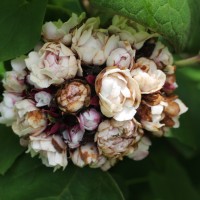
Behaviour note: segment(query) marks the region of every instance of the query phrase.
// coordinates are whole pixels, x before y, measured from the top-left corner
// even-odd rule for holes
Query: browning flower
[[[90,103],[90,87],[89,85],[84,83],[83,81],[75,79],[75,80],[65,84],[64,87],[57,91],[56,98],[59,108],[64,112],[71,113],[74,113],[78,111],[85,106],[86,107],[88,107]]]
[[[100,123],[98,130],[95,136],[95,140],[97,143],[98,148],[100,153],[109,158],[117,158],[122,159],[123,156],[129,154],[134,151],[134,147],[141,138],[143,133],[143,132],[140,128],[140,124],[135,120],[134,119],[127,121],[120,122],[113,119],[109,120],[106,120]]]
[[[16,121],[12,124],[12,128],[13,130],[19,137],[24,136],[30,134],[38,135],[39,134],[46,128],[47,124],[47,119],[45,114],[40,110],[36,108],[34,102],[30,100],[25,99],[20,101],[19,101],[15,104],[16,114],[17,112],[17,117]]]

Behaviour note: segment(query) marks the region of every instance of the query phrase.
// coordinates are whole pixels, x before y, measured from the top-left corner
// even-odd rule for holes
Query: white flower
[[[99,154],[98,156],[98,152],[96,146],[95,147],[94,143],[88,143],[84,145],[82,145],[78,148],[75,151],[71,152],[71,159],[74,164],[80,167],[83,167],[87,165],[91,165],[97,161]]]
[[[47,122],[46,115],[40,110],[36,107],[33,101],[26,99],[19,101],[15,104],[15,109],[17,114],[17,118],[15,122],[12,124],[12,128],[13,130],[19,137],[24,136],[29,134],[33,134],[37,135],[41,133],[46,127],[47,126]]]
[[[136,63],[135,63],[131,69],[131,74],[132,76],[138,83],[142,94],[147,94],[155,92],[161,89],[165,83],[166,79],[166,77],[165,73],[160,70],[158,70],[156,65],[153,61],[143,57],[141,58],[139,58]]]
[[[155,48],[151,56],[150,55],[150,59],[153,59],[156,64],[161,67],[171,65],[173,64],[173,57],[171,53],[169,51],[167,47],[163,45],[159,40],[156,44]]]
[[[109,120],[106,120],[100,123],[97,133],[95,135],[95,140],[100,153],[109,158],[117,158],[122,159],[123,156],[129,154],[134,151],[135,145],[140,139],[143,133],[143,132],[140,128],[140,124],[135,120],[124,121],[122,122],[116,121],[113,119]]]
[[[35,97],[35,101],[37,102],[36,106],[39,107],[45,106],[49,106],[52,98],[52,95],[44,91],[39,91],[41,92],[36,93],[34,99]]]
[[[153,37],[157,37],[158,35],[159,34],[152,33],[152,34],[147,32],[149,31],[144,27],[124,17],[115,15],[113,18],[112,23],[112,24],[108,29],[108,30],[111,34],[115,34],[119,35],[121,40],[130,42],[136,49],[140,49],[143,45],[145,41]]]
[[[138,83],[132,78],[129,70],[128,69],[124,70],[114,67],[107,67],[98,74],[97,79],[96,77],[95,88],[96,92],[100,99],[100,104],[101,112],[107,117],[113,117],[115,120],[120,121],[129,120],[133,118],[140,103],[141,99],[141,94]]]
[[[32,157],[38,154],[42,160],[43,164],[49,167],[54,167],[55,170],[61,168],[59,167],[63,167],[63,169],[67,166],[68,162],[67,159],[66,148],[67,148],[60,137],[60,136],[55,135],[51,136],[48,136],[48,137],[43,133],[37,136],[31,136],[29,137],[30,139],[28,146],[28,151],[26,152],[30,152]]]
[[[26,86],[24,82],[24,80],[27,74],[25,70],[24,70],[26,67],[24,59],[26,57],[22,56],[20,57],[15,59],[11,61],[11,65],[13,70],[12,71],[8,71],[6,72],[3,80],[2,80],[4,88],[5,88],[7,92],[12,92],[19,93],[23,92],[24,89],[25,91]]]
[[[17,101],[23,100],[22,99],[22,97],[18,96],[17,95],[13,93],[8,93],[6,92],[2,95],[4,96],[3,100],[0,104],[0,112],[1,114],[0,119],[0,123],[5,124],[8,126],[12,125],[12,124],[16,119],[16,113],[14,109],[14,107]]]
[[[80,146],[80,142],[82,141],[83,137],[85,131],[80,128],[79,124],[76,125],[72,127],[67,128],[66,130],[62,132],[63,137],[66,141],[67,145],[68,143],[69,148],[76,148]]]
[[[75,30],[74,35],[72,39],[72,49],[78,54],[80,59],[86,64],[97,65],[101,65],[105,63],[107,58],[111,51],[117,47],[117,42],[119,41],[119,37],[114,35],[110,37],[108,37],[107,31],[102,29],[98,29],[100,21],[99,18],[89,18],[86,22],[86,23],[82,25],[79,29]]]
[[[138,143],[137,149],[127,156],[130,158],[137,161],[141,160],[148,156],[149,152],[149,148],[151,144],[151,141],[149,140],[150,139],[144,136]]]
[[[127,41],[120,41],[118,44],[118,48],[117,48],[111,52],[107,59],[106,64],[108,66],[116,66],[120,68],[120,69],[124,69],[129,68],[133,65],[136,51],[132,49],[132,48],[129,42]]]
[[[37,88],[46,88],[53,84],[56,85],[62,84],[65,80],[75,77],[76,74],[78,69],[78,62],[75,57],[72,51],[64,45],[61,43],[54,43],[48,42],[50,43],[45,43],[43,47],[41,48],[39,52],[30,52],[28,57],[25,61],[28,69],[30,70],[29,81],[32,84]]]
[[[66,22],[64,23],[60,20],[59,20],[56,22],[46,22],[42,27],[42,34],[44,38],[45,41],[52,41],[57,42],[59,41],[66,45],[70,45],[71,44],[72,36],[71,30],[77,26],[85,17],[85,13],[83,13],[78,17],[76,14],[72,13],[72,17]]]
[[[101,116],[99,112],[98,112],[93,108],[91,108],[87,110],[80,114],[78,119],[79,119],[80,126],[84,131],[84,129],[87,130],[91,130],[89,131],[95,130],[98,126],[101,120]]]

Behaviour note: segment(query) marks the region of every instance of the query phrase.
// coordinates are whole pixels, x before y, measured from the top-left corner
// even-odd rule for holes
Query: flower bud
[[[97,143],[98,148],[100,152],[101,153],[105,156],[109,158],[117,158],[122,159],[123,156],[128,154],[132,152],[134,150],[134,146],[140,139],[143,133],[141,129],[140,130],[140,125],[136,120],[132,120],[120,122],[113,119],[109,120],[106,120],[100,123],[98,130],[95,136],[95,140]]]
[[[3,80],[2,80],[4,88],[9,92],[20,93],[22,93],[26,88],[26,86],[24,82],[25,78],[27,74],[24,70],[26,67],[24,60],[24,56],[22,56],[18,58],[11,61],[11,63],[13,70],[11,71],[7,71]]]
[[[115,15],[112,20],[112,25],[108,27],[109,34],[110,33],[119,35],[121,40],[123,41],[127,41],[137,49],[140,49],[143,45],[145,41],[153,37],[157,37],[159,35],[155,33],[149,33],[147,29],[144,27],[124,17]]]
[[[120,68],[121,69],[125,69],[130,67],[133,62],[133,59],[132,55],[129,54],[129,52],[126,52],[128,51],[122,48],[118,48],[114,50],[113,50],[109,56],[108,56],[106,64],[108,66],[116,66]]]
[[[71,156],[72,162],[76,165],[80,167],[83,167],[87,165],[91,165],[93,163],[97,161],[98,156],[98,152],[96,146],[95,147],[94,143],[88,143],[84,145],[82,145],[73,152],[71,152]]]
[[[140,103],[141,99],[141,93],[137,82],[132,78],[130,73],[128,69],[124,70],[114,67],[107,67],[99,73],[96,79],[95,85],[95,89],[98,96],[99,96],[100,102],[99,100],[101,111],[106,117],[113,117],[115,120],[120,121],[129,120],[133,118]]]
[[[80,146],[80,142],[82,141],[83,137],[85,131],[81,129],[79,125],[75,125],[75,126],[67,128],[66,130],[62,132],[63,137],[68,145],[70,149],[76,148]]]
[[[43,164],[47,166],[48,167],[54,167],[55,170],[61,167],[64,169],[67,165],[68,164],[66,150],[67,146],[63,143],[61,138],[59,137],[61,136],[48,136],[48,137],[43,133],[37,136],[30,136],[30,140],[28,146],[28,151],[26,152],[30,152],[32,157],[38,154],[42,160]],[[55,144],[58,147],[56,148],[55,149]],[[58,148],[59,146],[59,150],[57,150]]]
[[[15,122],[12,124],[12,128],[13,130],[19,137],[24,136],[30,134],[38,135],[39,134],[46,128],[47,124],[47,120],[46,115],[41,111],[43,110],[38,110],[35,106],[34,102],[30,100],[26,99],[19,101],[15,104],[15,109],[17,114],[17,118]]]
[[[77,26],[85,17],[85,13],[83,13],[78,17],[76,14],[72,13],[72,17],[66,22],[64,23],[60,20],[59,20],[56,22],[46,22],[42,27],[42,34],[45,41],[57,42],[59,41],[66,45],[70,45],[71,43],[72,35],[71,30]]]
[[[128,155],[128,157],[136,161],[142,160],[143,159],[148,156],[149,152],[149,148],[151,144],[151,141],[149,140],[150,139],[144,136],[138,143],[136,150],[132,152],[132,153]]]
[[[28,78],[30,83],[36,87],[37,88],[47,88],[51,85],[57,85],[62,84],[65,80],[73,78],[76,74],[78,70],[78,62],[75,57],[72,51],[67,47],[61,43],[57,43],[49,42],[43,45],[39,52],[30,52],[28,57],[25,61],[28,69],[30,70],[30,74]]]
[[[158,70],[156,64],[151,60],[150,60],[143,57],[137,60],[137,61],[131,69],[131,74],[132,76],[138,83],[142,94],[147,94],[155,92],[161,89],[165,83],[166,79],[166,77],[165,73],[160,70]]]
[[[172,65],[173,63],[173,57],[171,53],[169,51],[167,47],[163,45],[159,40],[156,44],[155,48],[150,58],[151,59],[153,59],[156,64],[161,68],[163,68],[163,66],[165,66]]]
[[[23,99],[22,98],[22,97],[16,95],[12,93],[7,93],[7,92],[3,94],[4,97],[2,102],[0,104],[0,115],[1,113],[0,119],[0,123],[5,124],[8,126],[12,125],[12,124],[16,119],[16,113],[14,109],[14,107],[16,103],[17,102]]]
[[[59,108],[64,112],[69,113],[74,113],[78,111],[85,106],[88,107],[90,103],[90,86],[82,81],[80,80],[75,80],[77,79],[65,84],[64,87],[57,91],[56,98]]]
[[[87,110],[80,114],[78,119],[79,119],[80,126],[84,131],[84,129],[87,130],[91,131],[96,129],[98,126],[101,120],[101,116],[99,112],[98,112],[93,108],[91,108]]]
[[[52,98],[52,95],[44,91],[41,91],[35,94],[35,101],[37,102],[36,106],[39,107],[45,106],[49,106]]]

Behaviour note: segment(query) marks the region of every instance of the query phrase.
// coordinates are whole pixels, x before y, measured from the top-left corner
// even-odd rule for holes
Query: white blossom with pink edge
[[[151,144],[151,143],[150,139],[144,136],[145,137],[141,137],[143,138],[139,141],[137,149],[130,154],[128,155],[127,156],[132,159],[136,161],[142,160],[142,159],[146,158],[149,154],[149,148]]]
[[[63,137],[67,144],[68,144],[69,148],[76,148],[80,146],[80,142],[82,141],[83,136],[85,132],[86,131],[82,130],[79,124],[76,125],[72,127],[67,128],[66,130],[62,132]]]
[[[17,94],[5,92],[4,94],[3,92],[3,97],[4,97],[2,102],[0,104],[0,112],[1,114],[0,119],[0,123],[5,124],[8,126],[11,126],[16,119],[16,113],[14,107],[16,102],[17,102],[23,99],[22,97],[17,95]]]
[[[52,99],[53,98],[52,95],[47,92],[43,91],[39,91],[41,92],[36,93],[34,98],[35,98],[36,103],[37,101],[36,107],[49,106]]]
[[[80,126],[82,130],[87,130],[91,131],[96,129],[98,126],[101,120],[101,115],[98,111],[93,108],[91,108],[81,113],[78,118],[79,120]]]
[[[47,88],[51,85],[57,85],[61,84],[66,80],[75,77],[76,74],[78,70],[78,62],[75,57],[73,52],[67,47],[61,43],[57,43],[49,42],[43,45],[39,52],[32,51],[25,60],[27,67],[30,71],[30,75],[28,76],[28,80],[30,84],[34,85],[37,88]]]
[[[5,88],[7,92],[22,93],[26,88],[26,86],[24,82],[26,77],[27,73],[24,69],[26,68],[25,62],[24,60],[25,56],[21,56],[21,57],[15,59],[11,61],[11,65],[13,70],[5,72],[5,74],[3,80],[2,80],[4,88]]]

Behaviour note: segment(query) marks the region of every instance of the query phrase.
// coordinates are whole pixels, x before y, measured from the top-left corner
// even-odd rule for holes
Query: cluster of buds
[[[172,55],[167,48],[159,40],[159,35],[123,17],[114,16],[112,23],[107,29],[100,29],[100,18],[93,18],[85,19],[85,13],[78,16],[74,14],[67,22],[46,22],[42,28],[42,43],[27,55],[22,56],[11,61],[12,71],[6,72],[2,82],[4,87],[3,100],[0,104],[0,123],[12,126],[13,132],[19,136],[21,145],[27,147],[32,156],[39,155],[44,165],[57,169],[66,167],[69,159],[76,165],[80,167],[88,166],[92,168],[100,168],[106,171],[125,157],[135,160],[143,160],[149,153],[149,148],[151,144],[150,137],[157,136],[165,136],[169,128],[179,128],[179,116],[188,110],[187,108],[174,92],[177,87]]]

